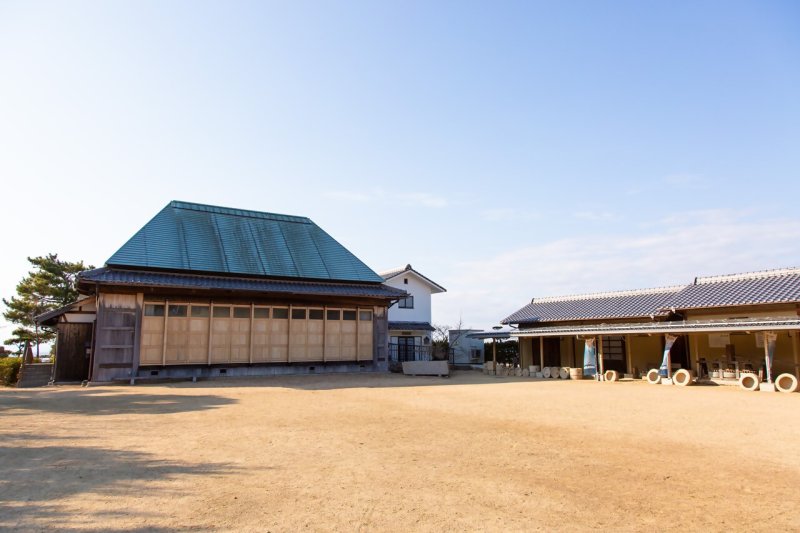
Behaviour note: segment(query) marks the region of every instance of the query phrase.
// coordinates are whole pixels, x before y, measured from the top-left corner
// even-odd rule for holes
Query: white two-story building
[[[431,323],[431,294],[446,292],[445,288],[415,270],[410,265],[379,274],[384,278],[385,285],[407,291],[409,295],[391,306],[388,311],[389,347],[390,360],[398,362],[413,360],[428,360],[431,356],[432,333],[434,329]]]

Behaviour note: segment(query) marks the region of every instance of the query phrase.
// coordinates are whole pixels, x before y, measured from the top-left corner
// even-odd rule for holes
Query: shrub
[[[17,382],[20,368],[23,359],[19,357],[10,358],[12,357],[8,357],[0,359],[0,384],[8,386],[13,385]]]

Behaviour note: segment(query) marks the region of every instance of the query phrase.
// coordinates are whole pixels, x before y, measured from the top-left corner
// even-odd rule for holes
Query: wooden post
[[[627,334],[625,337],[625,345],[627,364],[626,366],[628,375],[633,373],[632,361],[631,346],[631,334]]]
[[[250,319],[249,342],[249,363],[252,364],[253,362],[253,350],[254,328],[254,303],[251,303],[250,308]]]
[[[165,300],[164,317],[163,329],[162,358],[162,366],[165,366],[166,362],[166,349],[167,345],[168,325],[169,304],[169,300]]]
[[[286,338],[286,362],[291,364],[292,360],[292,304],[289,304],[289,333]]]
[[[544,344],[543,346],[544,337],[539,337],[540,359],[540,372],[543,371],[544,367]]]
[[[494,338],[492,339],[493,351],[493,367],[496,373],[497,364],[496,357],[496,339]]]
[[[356,310],[356,362],[360,361],[360,342],[359,331],[360,313],[360,309],[357,305]]]
[[[129,384],[134,385],[140,362],[141,340],[144,308],[143,297],[143,293],[137,293],[136,298],[136,309],[134,331],[131,379]]]
[[[798,339],[798,335],[800,335],[800,330],[792,332],[793,356],[794,361],[795,375],[800,380],[800,342]]]
[[[694,354],[694,360],[695,370],[698,377],[700,376],[699,351],[698,334],[690,334],[689,336],[691,340],[692,347],[692,351]]]
[[[599,355],[599,379],[602,381],[604,378],[604,364],[603,341],[603,335],[598,336],[598,341],[597,352]]]
[[[577,363],[576,342],[576,337],[572,336],[574,337],[570,337],[571,341],[572,363],[572,367],[576,367]]]
[[[322,357],[323,363],[326,362],[327,330],[327,306],[323,306],[323,350]]]
[[[211,300],[209,310],[209,317],[208,338],[207,355],[208,365],[212,365],[212,352],[213,326],[214,304]]]

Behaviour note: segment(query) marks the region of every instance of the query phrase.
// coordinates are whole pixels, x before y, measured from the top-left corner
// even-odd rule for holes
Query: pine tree
[[[18,326],[12,332],[12,337],[6,340],[5,344],[23,345],[27,341],[35,343],[37,347],[36,351],[38,356],[39,344],[52,341],[55,336],[55,331],[38,328],[33,317],[73,302],[79,297],[76,287],[78,272],[93,268],[85,266],[83,262],[71,262],[59,260],[57,254],[47,254],[49,255],[27,259],[34,268],[20,282],[16,287],[17,295],[3,301],[7,309],[3,314],[5,319]]]

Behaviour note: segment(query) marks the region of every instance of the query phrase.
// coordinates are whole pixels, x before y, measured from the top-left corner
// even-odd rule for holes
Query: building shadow
[[[22,433],[4,435],[0,451],[0,530],[36,530],[65,528],[110,530],[102,526],[117,517],[140,523],[150,518],[162,518],[169,508],[162,506],[144,511],[122,506],[114,508],[96,504],[90,513],[77,515],[74,508],[64,501],[76,497],[98,500],[121,495],[128,497],[156,490],[153,483],[194,476],[218,476],[234,471],[236,467],[228,463],[192,463],[165,460],[151,454],[137,451],[81,446],[71,439],[55,444],[40,446],[21,445],[21,441],[47,442],[47,436]],[[181,494],[160,494],[163,500]],[[151,532],[159,529],[145,528]]]
[[[498,386],[507,383],[517,383],[542,384],[559,382],[564,380],[534,380],[530,378],[513,376],[499,377],[485,375],[478,371],[461,371],[451,371],[450,377],[426,376],[408,376],[401,374],[378,372],[313,374],[274,376],[244,377],[222,377],[200,380],[195,383],[187,381],[178,381],[170,383],[161,383],[160,386],[183,389],[200,388],[207,389],[222,388],[286,388],[312,391],[346,389],[371,389],[425,387],[440,387],[470,385]],[[140,382],[135,387],[143,386]]]
[[[65,390],[54,388],[15,390],[0,396],[0,416],[27,415],[32,411],[93,416],[128,414],[169,414],[213,409],[234,403],[235,399],[205,394],[198,395],[182,394],[151,394],[146,392],[146,388],[137,386],[130,387],[80,388]]]

